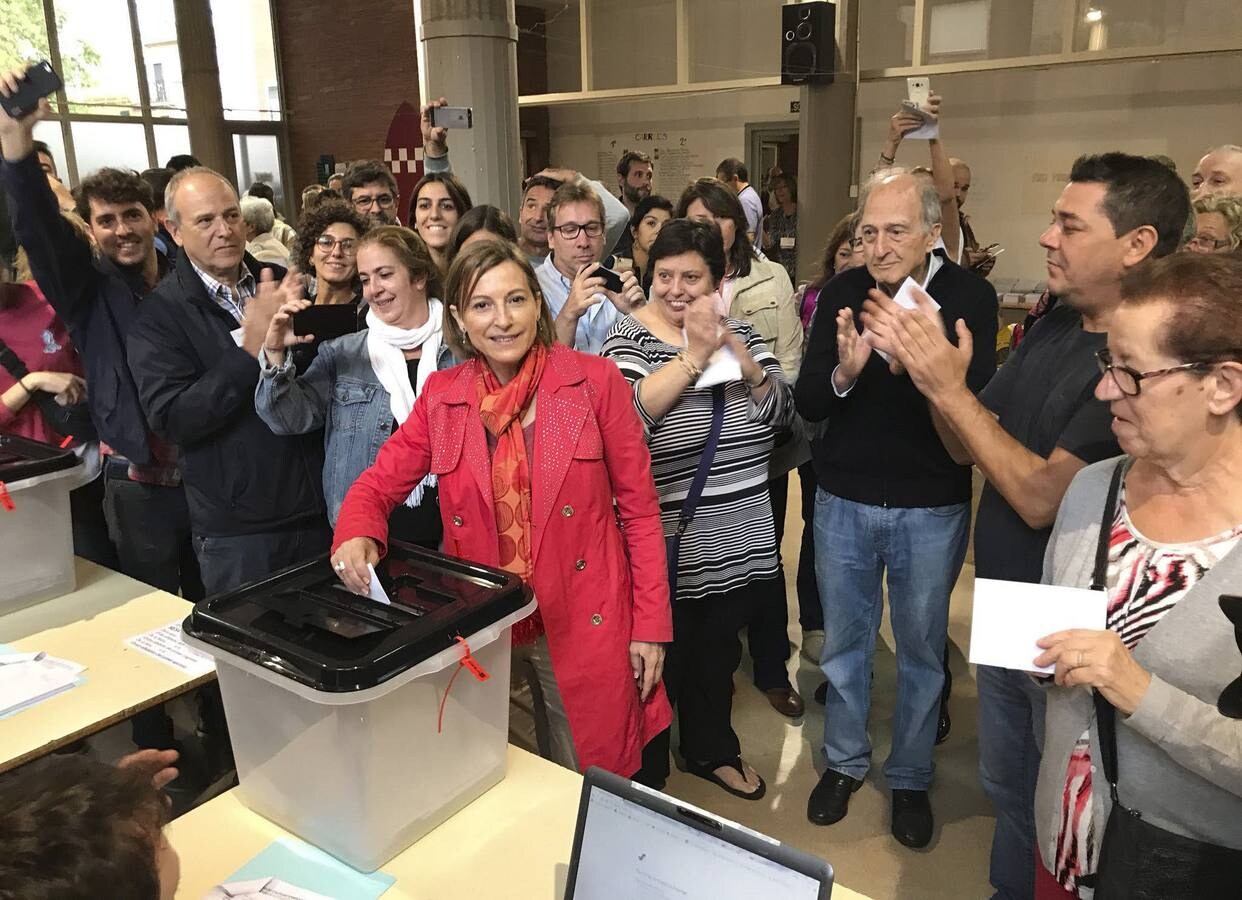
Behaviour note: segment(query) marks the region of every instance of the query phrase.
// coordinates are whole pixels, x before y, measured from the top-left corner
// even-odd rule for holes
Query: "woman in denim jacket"
[[[433,371],[456,364],[449,347],[442,340],[443,307],[435,295],[440,293],[440,276],[423,241],[411,230],[397,226],[384,226],[370,230],[359,242],[357,253],[358,272],[368,306],[366,330],[324,342],[306,374],[297,377],[288,348],[314,337],[293,335],[293,315],[310,305],[310,300],[289,301],[273,318],[260,358],[261,376],[256,391],[256,410],[277,435],[302,434],[323,428],[325,452],[323,488],[330,521],[334,526],[342,501],[356,478],[374,462],[381,446],[406,419],[423,384]],[[392,514],[389,524],[393,538],[438,549],[442,532],[434,474],[418,484]]]

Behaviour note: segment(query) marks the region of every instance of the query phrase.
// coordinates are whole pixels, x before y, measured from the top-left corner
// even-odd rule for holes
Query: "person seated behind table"
[[[482,241],[464,250],[451,267],[446,290],[445,338],[466,363],[431,375],[411,414],[348,493],[337,520],[332,563],[349,589],[366,594],[370,564],[386,553],[389,513],[430,472],[438,476],[445,553],[515,573],[530,582],[539,603],[537,613],[514,626],[514,669],[537,678],[546,716],[536,715],[557,763],[579,770],[595,765],[626,777],[639,771],[644,746],[670,724],[671,712],[661,681],[664,646],[672,637],[664,541],[649,456],[627,384],[613,363],[554,344],[552,320],[523,251],[506,242]]]
[[[1102,518],[1110,531],[1105,584],[1108,597],[1107,629],[1062,631],[1042,638],[1036,665],[1055,665],[1055,685],[1049,689],[1035,810],[1040,858],[1038,877],[1050,896],[1084,896],[1079,887],[1094,873],[1112,803],[1100,750],[1093,688],[1115,708],[1119,799],[1153,826],[1242,851],[1242,723],[1217,709],[1222,690],[1240,673],[1233,627],[1217,605],[1221,593],[1235,593],[1242,576],[1242,485],[1237,476],[1242,460],[1242,263],[1224,257],[1177,254],[1135,268],[1121,283],[1122,307],[1109,329],[1108,348],[1097,353],[1103,373],[1094,395],[1110,405],[1113,432],[1126,456],[1093,464],[1077,473],[1061,505],[1044,562],[1044,583],[1085,588],[1094,581],[1095,557]],[[1193,880],[1158,896],[1212,897],[1237,895],[1236,867],[1216,892]],[[1104,514],[1110,482],[1120,463],[1123,477],[1114,509]]]
[[[0,779],[0,900],[93,900],[107,896],[132,900],[174,900],[180,875],[180,859],[162,831],[168,816],[168,803],[156,784],[142,767],[114,767],[80,754],[53,755],[16,770]]]
[[[1242,242],[1242,197],[1226,195],[1207,194],[1194,201],[1194,230],[1185,245],[1185,251],[1200,253],[1229,253],[1238,249]]]
[[[674,207],[671,201],[661,195],[648,195],[640,200],[635,208],[628,227],[631,238],[629,259],[621,255],[615,257],[614,270],[619,271],[632,270],[638,282],[644,286],[644,290],[649,290],[649,284],[646,279],[649,251],[662,226],[674,217]]]
[[[276,264],[287,268],[290,263],[290,256],[288,250],[272,231],[275,221],[275,216],[271,203],[263,198],[247,195],[241,197],[239,202],[241,213],[246,229],[246,251],[258,261]]]
[[[480,240],[501,240],[516,244],[518,239],[517,232],[511,219],[504,211],[494,206],[485,204],[473,207],[460,218],[453,232],[448,251],[448,258],[450,262],[466,247]]]
[[[443,313],[439,275],[422,240],[412,231],[399,226],[382,226],[370,230],[358,245],[357,260],[367,305],[366,330],[324,342],[304,375],[296,377],[288,347],[308,339],[293,335],[292,316],[312,304],[303,298],[285,303],[272,319],[260,355],[260,377],[254,398],[257,413],[277,435],[306,434],[323,428],[325,456],[323,488],[330,523],[334,524],[346,493],[360,474],[373,464],[382,444],[404,423],[431,373],[456,362],[442,332]],[[392,538],[438,549],[441,537],[435,475],[430,475],[405,496],[389,518],[388,532]]]
[[[619,320],[601,350],[632,385],[632,401],[642,420],[654,461],[666,535],[677,533],[683,505],[707,445],[716,397],[723,405],[723,425],[707,477],[706,497],[682,537],[673,569],[675,632],[665,681],[678,710],[682,755],[690,772],[743,799],[759,800],[767,790],[763,778],[742,760],[739,738],[731,726],[732,680],[742,655],[738,632],[773,595],[779,564],[771,504],[764,486],[776,434],[793,420],[791,389],[778,362],[751,325],[735,318],[722,319],[715,305],[715,291],[725,276],[726,258],[720,228],[710,223],[676,220],[663,227],[651,249],[652,293],[650,302]],[[740,367],[735,379],[709,391],[693,387],[720,347],[730,348]],[[645,777],[657,784],[668,771],[668,739],[664,734],[647,753]]]

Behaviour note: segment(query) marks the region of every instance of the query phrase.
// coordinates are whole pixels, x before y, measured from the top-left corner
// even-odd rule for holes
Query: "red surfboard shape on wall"
[[[408,214],[414,187],[423,174],[423,152],[419,106],[404,100],[390,122],[385,142],[382,159],[396,179],[401,199],[398,205],[398,215],[403,224],[410,224],[412,217]]]

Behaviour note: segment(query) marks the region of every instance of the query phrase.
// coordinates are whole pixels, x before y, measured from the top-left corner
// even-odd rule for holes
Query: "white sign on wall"
[[[611,188],[617,185],[616,163],[628,149],[647,153],[653,160],[653,193],[661,194],[675,200],[688,183],[706,173],[701,154],[692,136],[684,133],[668,131],[640,131],[601,137],[597,155],[598,180]]]

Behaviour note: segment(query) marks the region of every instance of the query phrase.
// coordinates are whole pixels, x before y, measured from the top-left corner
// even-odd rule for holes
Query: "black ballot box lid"
[[[349,592],[332,569],[327,556],[283,570],[266,579],[199,602],[183,624],[185,635],[322,692],[352,692],[375,687],[436,655],[528,605],[532,592],[517,576],[393,540],[387,557],[375,567],[391,605]]]
[[[0,434],[0,482],[11,483],[71,468],[80,461],[71,450],[63,449],[47,444],[13,435]]]

